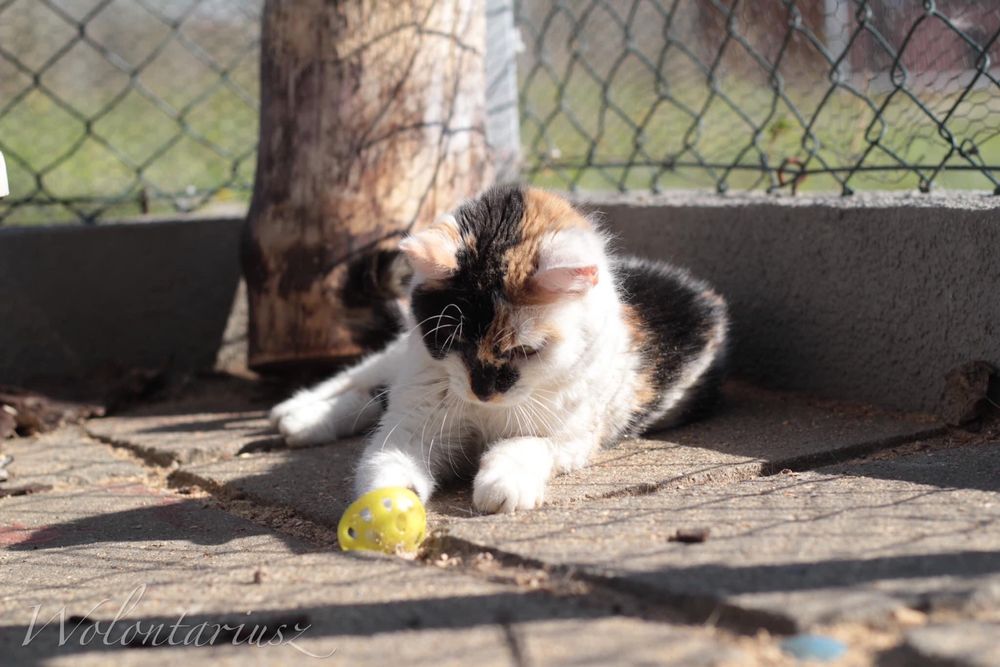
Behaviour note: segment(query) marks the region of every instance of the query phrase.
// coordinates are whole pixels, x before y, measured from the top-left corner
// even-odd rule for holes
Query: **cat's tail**
[[[660,413],[641,428],[643,433],[650,433],[687,424],[708,417],[717,409],[722,397],[721,387],[728,371],[729,353],[729,324],[728,311],[725,301],[711,290],[706,288],[702,296],[708,296],[711,326],[700,353],[686,363],[678,380],[664,396]]]
[[[728,347],[725,347],[689,390],[687,394],[665,414],[643,430],[646,434],[677,427],[704,419],[716,412],[722,402],[722,385],[728,371]]]

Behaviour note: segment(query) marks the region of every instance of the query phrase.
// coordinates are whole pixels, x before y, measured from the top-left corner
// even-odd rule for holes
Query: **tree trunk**
[[[485,89],[483,60],[485,27],[483,3],[473,0],[266,0],[263,17],[260,138],[256,181],[242,253],[249,305],[249,365],[260,372],[298,365],[339,365],[383,344],[391,333],[390,301],[377,276],[401,236],[482,189],[490,179],[484,124]]]

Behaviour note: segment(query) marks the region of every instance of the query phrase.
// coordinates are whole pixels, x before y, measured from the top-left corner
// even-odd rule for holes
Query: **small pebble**
[[[819,635],[802,634],[790,637],[784,640],[780,644],[782,651],[800,660],[811,660],[824,662],[838,659],[846,653],[847,648],[844,643],[831,637]]]
[[[696,543],[702,543],[706,541],[710,534],[710,529],[706,528],[681,528],[676,531],[674,535],[669,538],[669,541],[689,544]]]

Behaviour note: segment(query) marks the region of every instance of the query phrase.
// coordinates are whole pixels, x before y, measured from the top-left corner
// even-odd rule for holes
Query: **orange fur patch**
[[[506,252],[505,259],[507,268],[505,278],[505,290],[513,302],[521,304],[541,304],[553,302],[554,297],[550,294],[536,294],[528,288],[528,281],[538,268],[539,255],[541,243],[545,236],[552,232],[574,228],[592,229],[592,224],[567,201],[561,197],[535,188],[526,188],[524,192],[524,211],[521,222],[521,242]]]
[[[458,267],[456,251],[461,245],[463,241],[458,230],[455,226],[446,222],[437,222],[421,232],[402,241],[400,247],[416,266],[423,265],[427,267],[434,267],[445,272],[454,271]],[[430,278],[427,282],[434,283],[434,279]]]
[[[641,350],[647,337],[646,331],[641,318],[636,308],[631,305],[623,305],[622,315],[630,336],[632,351],[637,352]],[[652,376],[653,368],[651,364],[647,367],[638,369],[638,383],[635,390],[635,404],[643,407],[650,405],[656,400],[657,396]]]

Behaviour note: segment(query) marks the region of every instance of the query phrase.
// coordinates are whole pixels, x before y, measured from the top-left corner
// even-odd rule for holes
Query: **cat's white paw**
[[[304,447],[334,440],[336,436],[336,430],[331,423],[333,415],[333,404],[329,401],[325,401],[313,396],[303,395],[276,407],[275,411],[289,403],[294,403],[285,409],[284,413],[274,419],[277,429],[290,447]]]
[[[271,412],[271,420],[290,447],[302,447],[326,443],[363,431],[376,421],[382,405],[372,400],[362,391],[349,390],[330,399],[324,399],[315,394],[303,392],[275,407]]]
[[[369,491],[387,487],[402,487],[412,489],[424,504],[430,499],[434,488],[434,480],[424,466],[411,456],[401,451],[394,450],[378,450],[366,452],[359,463],[355,481],[355,491],[359,496]]]
[[[284,417],[296,411],[299,406],[309,402],[311,398],[314,398],[311,393],[303,391],[280,403],[272,408],[269,413],[268,418],[272,426],[277,428]]]
[[[541,475],[537,469],[532,469],[514,456],[504,455],[491,457],[487,455],[483,460],[480,469],[473,482],[473,505],[478,511],[490,513],[532,509],[543,505],[548,475]]]

